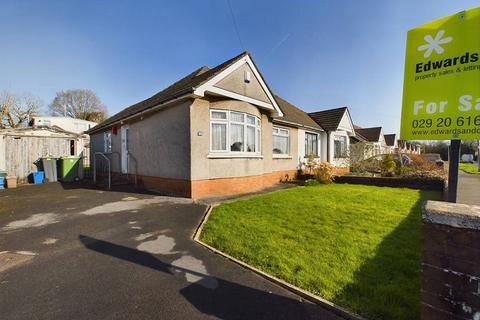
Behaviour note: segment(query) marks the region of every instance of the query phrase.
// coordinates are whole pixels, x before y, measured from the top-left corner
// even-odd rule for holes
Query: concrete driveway
[[[459,170],[459,179],[457,195],[457,202],[460,203],[480,206],[480,174],[469,174]]]
[[[321,308],[305,301],[287,291],[205,249],[191,240],[191,235],[202,217],[206,207],[185,199],[164,197],[148,194],[66,187],[57,183],[0,191],[0,294],[1,319],[201,319],[205,318],[236,319],[340,319]]]

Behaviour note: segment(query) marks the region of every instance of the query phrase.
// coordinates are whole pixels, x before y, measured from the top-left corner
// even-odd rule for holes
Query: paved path
[[[57,183],[0,191],[0,319],[233,319],[310,319],[339,320],[336,316],[313,304],[303,301],[299,297],[212,253],[191,240],[191,235],[203,215],[205,207],[185,199],[161,197],[148,194],[66,188]]]
[[[480,174],[469,174],[464,172],[460,170],[459,173],[459,180],[457,198],[457,202],[466,204],[475,205],[480,205]]]

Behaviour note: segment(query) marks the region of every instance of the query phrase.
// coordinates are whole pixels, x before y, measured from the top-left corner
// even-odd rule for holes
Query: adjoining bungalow
[[[355,132],[359,140],[365,142],[370,145],[371,145],[371,149],[369,151],[369,156],[373,156],[386,153],[386,144],[383,132],[382,131],[382,127],[378,127],[364,128],[357,126],[355,126]]]
[[[323,135],[323,153],[322,161],[327,161],[337,168],[337,173],[344,171],[348,171],[349,161],[350,137],[354,137],[356,133],[349,110],[346,106],[338,108],[309,113],[310,117],[325,130],[326,134]]]
[[[127,108],[88,131],[91,137],[92,163],[95,153],[99,152],[110,158],[113,173],[135,175],[139,184],[147,188],[155,189],[171,194],[194,198],[200,198],[252,192],[295,177],[297,169],[302,166],[305,156],[313,152],[319,160],[324,157],[321,135],[324,130],[304,112],[273,94],[249,54],[246,52],[213,68],[202,67],[151,97]]]
[[[398,150],[398,146],[396,138],[396,134],[386,134],[385,133],[384,138],[386,144],[386,148],[385,146],[386,153],[388,153],[392,154],[397,152]]]
[[[403,140],[398,139],[400,140],[397,140],[398,151],[402,153],[413,154],[421,154],[421,145],[415,142]]]

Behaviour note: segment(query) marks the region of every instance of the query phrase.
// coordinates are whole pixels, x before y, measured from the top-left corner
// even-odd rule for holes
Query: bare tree
[[[0,129],[9,128],[17,128],[28,124],[31,117],[39,113],[42,104],[39,99],[31,94],[15,95],[6,91],[4,91],[0,96]]]
[[[72,89],[63,91],[57,92],[56,96],[49,106],[50,113],[55,116],[64,116],[86,120],[100,122],[106,119],[107,115],[107,109],[100,99],[92,90],[86,89]]]

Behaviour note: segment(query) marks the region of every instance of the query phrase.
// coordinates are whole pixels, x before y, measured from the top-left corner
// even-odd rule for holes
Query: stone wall
[[[433,201],[428,201],[424,207],[422,215],[423,227],[422,274],[421,307],[421,320],[466,319],[480,320],[480,207]]]

